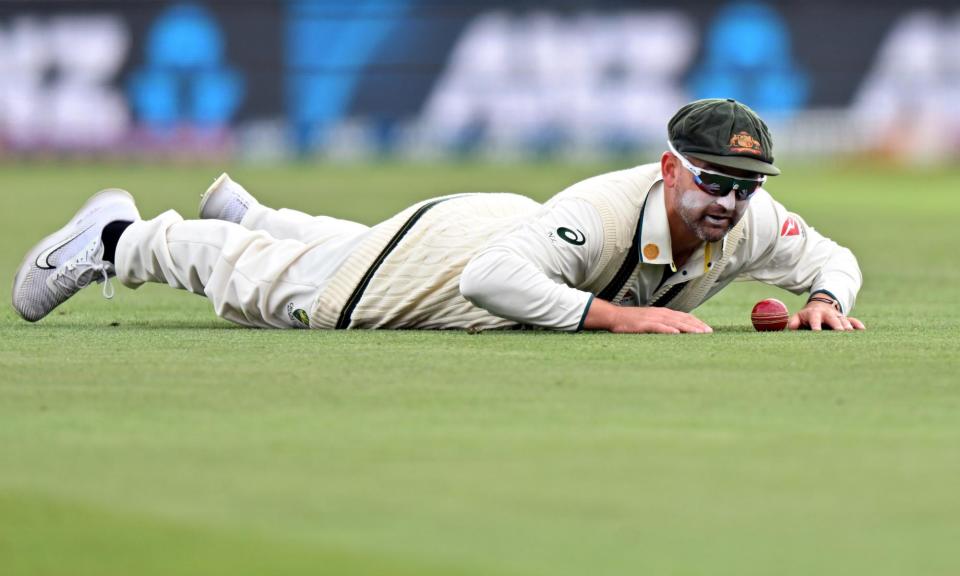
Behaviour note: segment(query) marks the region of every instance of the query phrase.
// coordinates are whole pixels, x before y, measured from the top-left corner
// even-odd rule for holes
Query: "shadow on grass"
[[[218,318],[174,318],[158,316],[151,318],[138,317],[127,319],[114,317],[106,319],[87,314],[66,314],[53,315],[36,323],[30,323],[10,315],[0,321],[0,330],[10,330],[17,334],[41,333],[59,330],[118,330],[165,331],[193,330],[202,331],[245,331],[271,333],[300,333],[304,335],[322,333],[348,333],[356,335],[362,333],[419,334],[460,334],[478,337],[485,335],[497,335],[501,337],[521,337],[528,338],[532,335],[539,337],[588,337],[598,335],[613,335],[603,331],[573,333],[526,327],[491,330],[452,329],[444,330],[393,329],[389,330],[368,330],[356,329],[347,331],[257,328],[238,325]],[[737,334],[756,333],[752,327],[740,324],[712,326],[715,334]],[[629,334],[619,334],[618,336],[627,338],[639,336],[671,336],[650,334],[645,335]]]
[[[168,319],[148,320],[117,320],[105,321],[101,319],[93,320],[77,319],[53,319],[36,323],[30,323],[20,320],[5,321],[0,325],[0,329],[13,331],[24,335],[32,333],[36,334],[60,330],[68,330],[72,331],[81,330],[154,330],[158,331],[169,330],[200,330],[204,331],[247,330],[257,330],[217,320],[209,320],[205,321]]]

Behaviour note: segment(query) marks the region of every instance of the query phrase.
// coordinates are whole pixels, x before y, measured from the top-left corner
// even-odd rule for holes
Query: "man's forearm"
[[[690,314],[659,307],[621,307],[600,299],[594,299],[591,303],[584,319],[583,326],[584,330],[602,330],[618,333],[709,333],[713,331],[709,326]]]
[[[461,276],[460,291],[467,300],[497,316],[521,323],[557,330],[574,331],[581,329],[585,313],[594,295],[551,280],[534,264],[517,255],[505,250],[496,250],[477,255],[465,268]]]
[[[604,300],[593,298],[585,315],[583,325],[583,330],[601,330],[615,332],[620,320],[621,311],[620,307],[614,305]]]
[[[838,247],[824,265],[812,284],[809,291],[811,296],[820,293],[830,297],[839,303],[842,312],[849,313],[854,307],[858,293],[862,284],[862,277],[858,263],[852,252],[848,248]]]

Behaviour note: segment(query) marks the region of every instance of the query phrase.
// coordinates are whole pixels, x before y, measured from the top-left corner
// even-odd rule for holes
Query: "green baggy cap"
[[[767,126],[752,109],[733,99],[702,99],[687,104],[676,113],[668,124],[668,136],[675,149],[683,155],[699,159],[720,167],[728,167],[768,175],[779,175],[780,171],[773,163],[772,140]]]

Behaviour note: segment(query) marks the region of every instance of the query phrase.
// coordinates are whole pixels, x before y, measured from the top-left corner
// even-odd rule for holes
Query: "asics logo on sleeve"
[[[581,230],[575,230],[575,231],[565,227],[559,227],[556,232],[559,237],[570,244],[577,246],[583,245],[585,242],[585,236]]]

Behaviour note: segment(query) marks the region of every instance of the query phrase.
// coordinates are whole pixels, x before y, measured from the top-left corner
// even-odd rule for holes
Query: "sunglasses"
[[[733,190],[737,201],[743,201],[749,199],[753,194],[766,180],[766,176],[762,176],[756,179],[748,179],[735,177],[695,166],[675,149],[669,141],[668,146],[672,154],[679,159],[684,168],[693,174],[694,181],[698,188],[711,195],[718,197],[725,197]]]

